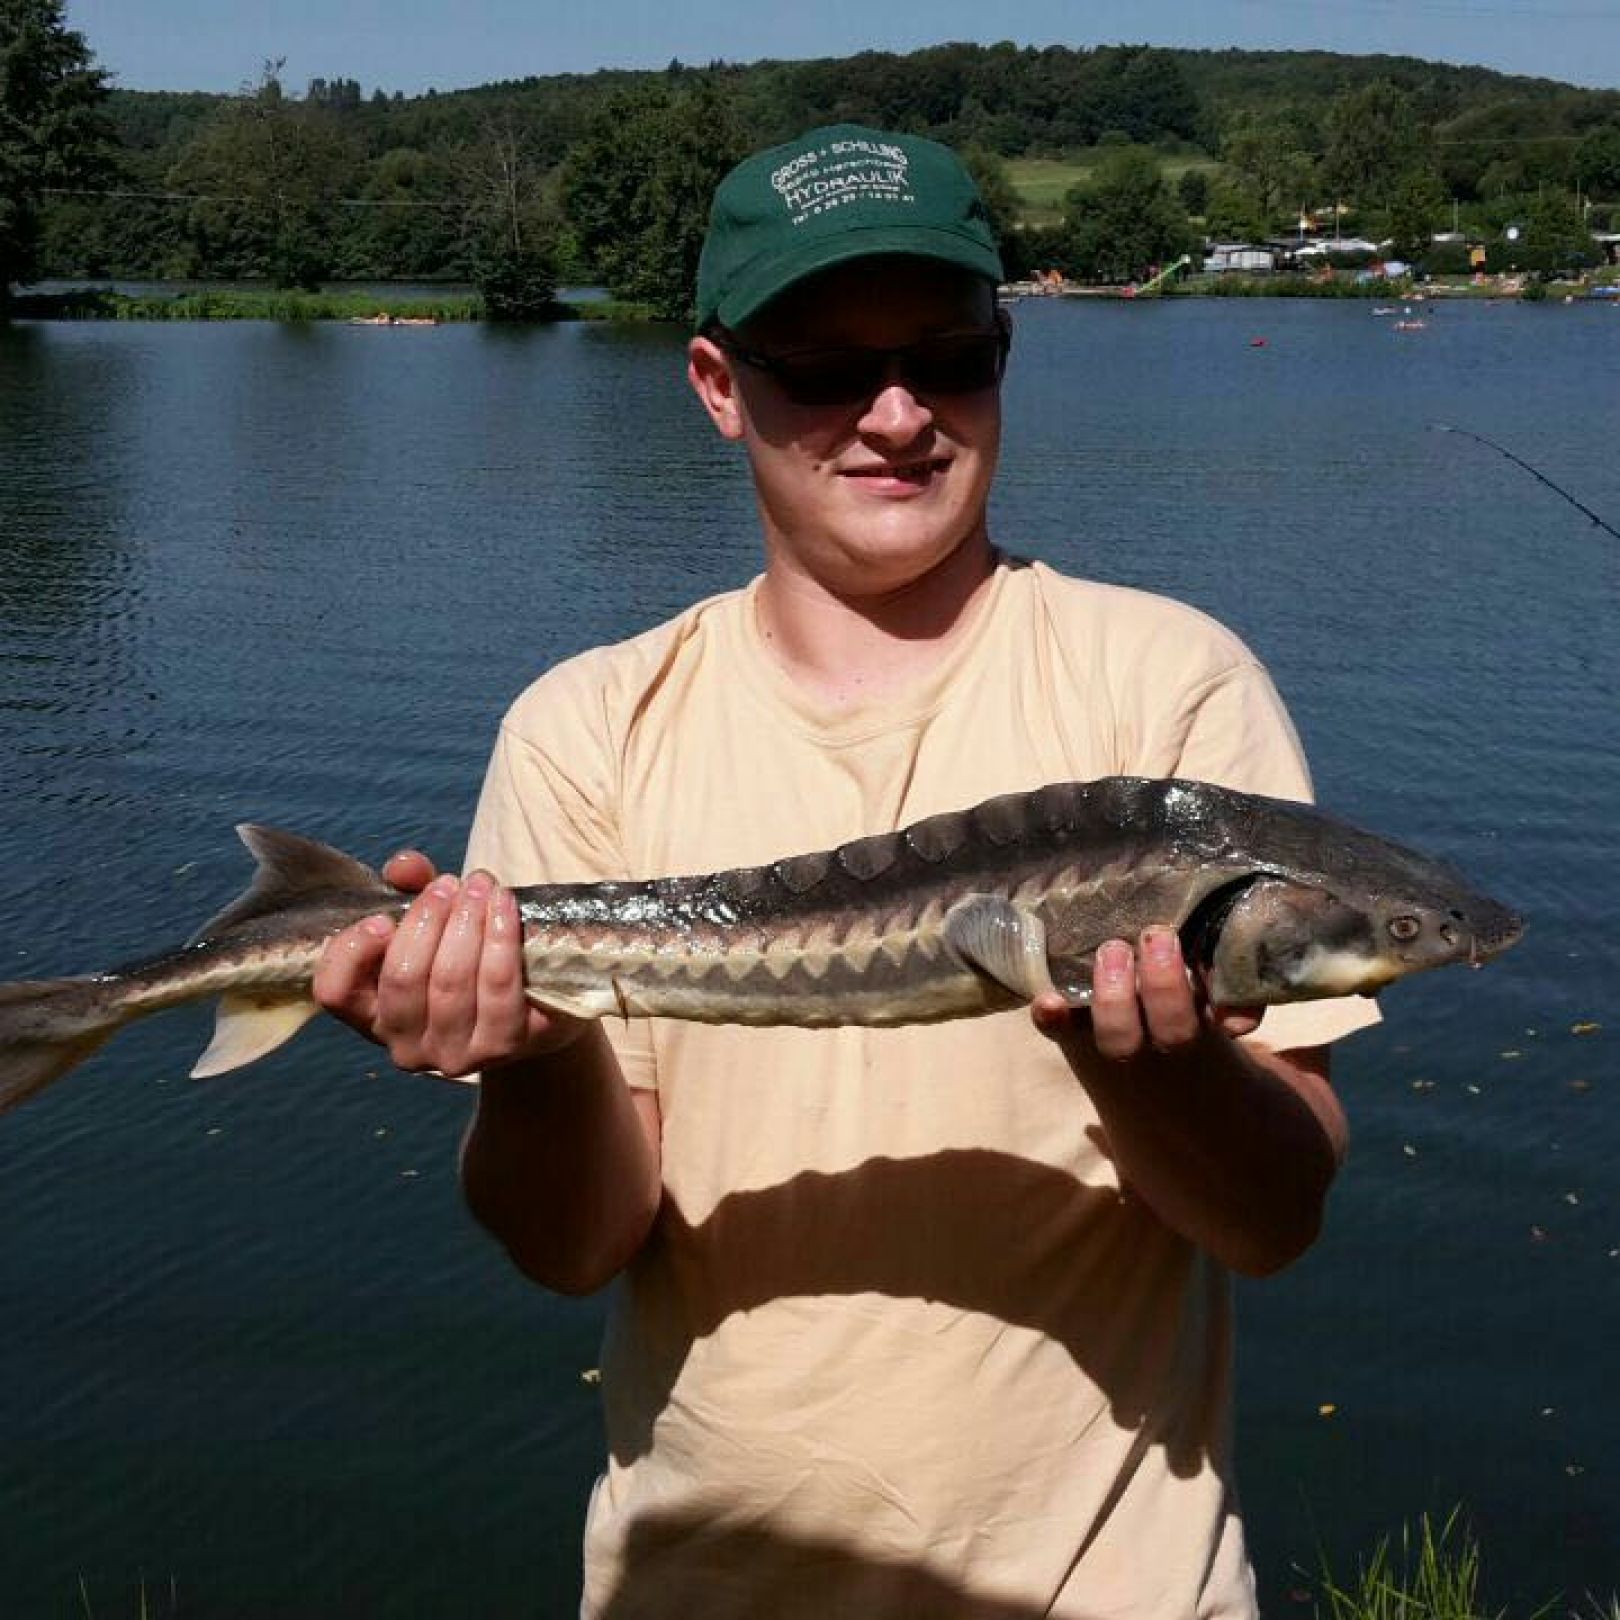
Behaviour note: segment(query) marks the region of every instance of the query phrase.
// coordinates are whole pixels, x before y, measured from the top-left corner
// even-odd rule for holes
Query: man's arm
[[[587,1293],[607,1283],[639,1249],[650,1229],[662,1193],[656,1096],[631,1092],[599,1024],[537,1009],[524,995],[520,921],[513,894],[479,871],[462,882],[435,873],[423,856],[409,853],[389,863],[384,876],[401,888],[421,891],[397,926],[384,917],[368,918],[329,941],[316,975],[313,993],[320,1004],[386,1048],[398,1067],[456,1077],[482,1072],[477,1108],[463,1147],[462,1182],[473,1213],[505,1245],[517,1265],[534,1280],[564,1293]]]
[[[599,1025],[593,1023],[563,1054],[486,1069],[481,1078],[476,1112],[463,1144],[461,1170],[465,1196],[474,1215],[504,1245],[515,1264],[534,1281],[564,1294],[587,1294],[607,1284],[634,1256],[648,1235],[661,1196],[658,1104],[655,1092],[631,1090]]]
[[[1349,1126],[1328,1081],[1327,1048],[1277,1052],[1235,1040],[1258,1023],[1253,1013],[1206,1008],[1194,993],[1174,930],[1150,929],[1135,953],[1126,941],[1111,941],[1099,950],[1090,1015],[1071,1011],[1056,994],[1038,998],[1032,1009],[1037,1027],[1062,1048],[1097,1109],[1122,1180],[1160,1219],[1234,1270],[1253,1276],[1275,1272],[1307,1250],[1319,1231],[1326,1195],[1347,1147]]]

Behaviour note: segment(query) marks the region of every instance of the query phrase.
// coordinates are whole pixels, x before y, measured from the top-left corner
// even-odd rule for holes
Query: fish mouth
[[[1494,907],[1476,922],[1471,931],[1467,960],[1469,966],[1477,968],[1501,954],[1519,941],[1525,932],[1525,922],[1522,916],[1505,908]]]

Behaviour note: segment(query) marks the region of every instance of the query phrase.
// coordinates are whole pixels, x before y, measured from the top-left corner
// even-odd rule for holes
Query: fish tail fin
[[[88,977],[0,984],[0,1112],[7,1111],[42,1090],[92,1054],[127,1020],[109,1009],[90,990],[100,982]]]
[[[234,949],[275,953],[278,918],[296,912],[308,936],[317,939],[372,912],[400,908],[403,897],[368,866],[326,845],[270,827],[245,824],[236,829],[258,864],[250,887],[194,934],[185,950],[108,973],[84,978],[0,984],[0,1113],[16,1105],[68,1072],[134,1018],[215,994],[220,983],[230,984],[229,953]],[[200,1078],[243,1066],[282,1044],[317,1012],[307,978],[293,972],[270,984],[226,989],[220,994],[214,1037],[192,1071]]]

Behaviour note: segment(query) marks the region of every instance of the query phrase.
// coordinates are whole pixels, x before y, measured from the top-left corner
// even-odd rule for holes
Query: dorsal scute
[[[375,892],[380,897],[395,898],[397,893],[368,865],[330,846],[280,829],[246,822],[237,827],[237,833],[259,864],[250,888],[204,924],[187,943],[194,945],[246,922],[285,908],[297,899],[335,892],[360,893]]]

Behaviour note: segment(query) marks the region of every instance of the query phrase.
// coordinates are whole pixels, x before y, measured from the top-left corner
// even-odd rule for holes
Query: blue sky
[[[67,14],[119,85],[130,88],[231,90],[256,77],[263,60],[283,56],[288,87],[301,89],[311,77],[352,77],[370,90],[452,89],[499,79],[610,67],[661,67],[675,56],[688,63],[848,55],[865,48],[900,51],[951,40],[1087,46],[1116,42],[1405,54],[1620,89],[1620,0],[1088,0],[1025,0],[1003,7],[977,0],[875,5],[869,0],[589,0],[559,6],[546,0],[138,0],[67,0]]]

